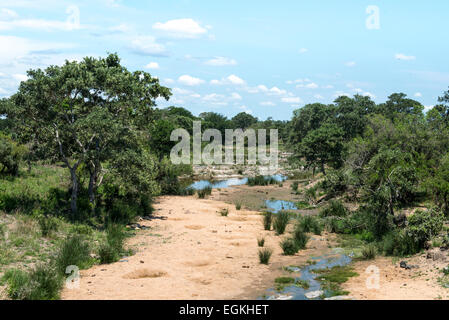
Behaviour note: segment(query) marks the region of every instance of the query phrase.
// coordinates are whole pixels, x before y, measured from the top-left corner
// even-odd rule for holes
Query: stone
[[[324,291],[320,290],[319,291],[315,291],[309,292],[305,294],[305,297],[309,299],[315,299],[319,297],[324,294]]]
[[[354,300],[354,298],[350,296],[334,296],[336,297],[325,298],[324,300],[334,301],[335,300]]]

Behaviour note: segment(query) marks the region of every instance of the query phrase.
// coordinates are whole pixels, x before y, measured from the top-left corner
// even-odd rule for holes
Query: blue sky
[[[230,116],[245,111],[260,118],[289,119],[295,109],[312,102],[330,103],[339,95],[353,95],[357,93],[370,96],[377,102],[383,102],[392,92],[403,92],[430,108],[449,85],[449,42],[447,42],[449,2],[444,0],[424,1],[335,0],[225,1],[175,0],[155,1],[96,0],[86,1],[25,0],[9,1],[0,0],[0,96],[6,97],[13,93],[29,68],[43,68],[51,64],[62,64],[65,59],[78,60],[85,56],[104,56],[109,52],[117,52],[130,70],[144,70],[159,78],[163,84],[173,89],[173,97],[169,102],[159,101],[159,107],[174,105],[185,107],[195,114],[205,111],[214,111]]]

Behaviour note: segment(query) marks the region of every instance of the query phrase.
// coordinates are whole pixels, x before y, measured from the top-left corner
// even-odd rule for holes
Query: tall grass
[[[281,247],[284,253],[284,255],[291,256],[295,255],[298,251],[298,248],[294,240],[290,238],[286,239],[284,239],[280,244]]]
[[[65,274],[67,266],[76,266],[80,269],[85,269],[89,267],[93,264],[93,260],[90,255],[90,248],[88,243],[84,240],[82,236],[78,235],[72,235],[65,240],[62,244],[59,250],[55,261],[57,269],[61,274]]]
[[[270,211],[266,212],[265,212],[263,221],[264,229],[264,230],[269,231],[271,230],[272,223],[272,219],[273,215],[272,212],[268,212]]]
[[[268,265],[269,263],[269,261],[273,252],[272,250],[268,248],[264,248],[259,250],[259,262],[262,264]]]
[[[251,186],[266,186],[276,184],[279,182],[273,177],[255,176],[257,177],[249,177],[248,180],[248,185]]]
[[[309,215],[307,216],[303,216],[298,218],[298,223],[301,229],[305,232],[310,232],[315,234],[316,235],[321,235],[323,227],[319,220],[315,217]]]
[[[308,242],[310,238],[307,235],[300,225],[297,225],[293,233],[293,240],[295,244],[297,249],[300,250],[305,249]]]
[[[199,199],[204,199],[208,196],[212,194],[212,188],[209,186],[207,187],[206,188],[197,190],[197,194]]]
[[[277,235],[281,235],[285,233],[286,228],[290,219],[288,212],[282,211],[276,215],[276,216],[273,223],[273,227],[276,232]]]
[[[118,261],[122,257],[125,252],[124,245],[126,235],[122,226],[118,225],[110,225],[107,230],[107,234],[106,241],[102,243],[99,250],[100,262],[102,264],[107,264],[112,263]]]

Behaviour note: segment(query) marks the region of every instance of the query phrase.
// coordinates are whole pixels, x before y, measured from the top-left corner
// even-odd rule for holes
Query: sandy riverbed
[[[152,230],[140,230],[137,235],[129,240],[128,245],[135,249],[136,254],[114,264],[97,266],[81,272],[81,283],[79,289],[64,289],[62,299],[254,299],[264,294],[266,289],[273,285],[275,278],[283,273],[281,267],[285,265],[297,265],[306,262],[309,258],[330,250],[324,237],[316,237],[308,245],[309,249],[302,251],[294,257],[284,257],[278,243],[283,239],[272,232],[263,231],[262,218],[259,212],[243,210],[237,211],[234,205],[212,200],[200,200],[194,197],[160,197],[156,206],[155,220],[140,222]],[[272,248],[274,252],[269,266],[259,264],[257,238],[262,235],[266,238],[266,247]],[[217,211],[227,207],[230,213],[228,217],[222,217]]]

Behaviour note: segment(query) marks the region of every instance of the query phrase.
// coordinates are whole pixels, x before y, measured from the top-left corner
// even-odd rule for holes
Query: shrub
[[[274,220],[273,227],[276,232],[277,235],[281,235],[285,233],[285,230],[290,218],[288,212],[282,211],[276,215],[276,216]]]
[[[50,235],[52,232],[56,232],[58,229],[59,225],[59,221],[56,217],[40,215],[37,219],[41,230],[42,236],[46,237]]]
[[[203,199],[205,199],[207,195],[208,196],[212,194],[212,188],[209,186],[203,189],[197,190],[198,198]]]
[[[298,191],[299,183],[300,182],[296,181],[292,183],[291,186],[292,190],[295,192],[297,192]]]
[[[261,237],[257,239],[258,246],[260,247],[264,247],[265,243],[265,238]]]
[[[276,184],[278,183],[276,179],[273,177],[255,176],[257,177],[249,177],[248,180],[248,185],[251,186],[266,186]]]
[[[59,299],[59,292],[62,287],[63,279],[61,275],[55,268],[50,265],[39,265],[33,270],[28,273],[24,271],[15,269],[7,271],[3,277],[2,282],[8,285],[7,293],[10,298],[14,300],[54,300]]]
[[[308,241],[309,241],[309,238],[300,225],[297,225],[295,228],[293,235],[293,238],[296,248],[299,250],[305,249]]]
[[[272,254],[272,250],[267,248],[264,248],[259,250],[259,260],[261,264],[269,265],[268,264]]]
[[[322,217],[345,217],[348,215],[348,211],[340,200],[331,200],[328,206],[321,210],[320,215]]]
[[[100,262],[102,264],[106,264],[115,262],[119,260],[125,251],[123,245],[124,247],[124,241],[126,236],[122,226],[118,225],[110,225],[107,230],[107,235],[106,242],[102,243],[99,250]]]
[[[65,240],[60,247],[56,257],[56,265],[57,269],[61,274],[65,274],[67,267],[72,265],[76,266],[80,269],[84,269],[90,267],[92,263],[92,259],[90,256],[90,250],[88,242],[83,239],[80,235],[72,235]]]
[[[265,230],[269,231],[271,230],[272,220],[272,216],[273,216],[272,212],[265,212],[263,221],[264,229]]]
[[[305,190],[305,193],[306,201],[310,203],[308,204],[314,205],[316,204],[317,198],[317,186],[313,187],[312,187]]]
[[[410,237],[422,248],[426,242],[436,235],[442,230],[443,226],[444,216],[441,211],[436,209],[432,209],[427,211],[418,210],[412,215],[408,219],[408,225],[406,229],[405,229],[409,237]]]
[[[9,137],[0,132],[0,174],[13,175],[17,175],[19,171],[19,164],[22,159],[26,153],[26,147],[19,145],[15,142]]]
[[[365,260],[372,260],[376,258],[376,254],[377,250],[375,246],[376,245],[370,244],[362,248],[362,258]]]
[[[281,247],[284,253],[284,255],[291,256],[295,255],[298,252],[298,248],[294,240],[289,238],[288,239],[284,239],[280,244]]]
[[[302,216],[304,217],[300,217],[298,223],[301,229],[305,232],[311,232],[315,234],[316,235],[321,235],[322,229],[322,227],[320,223],[316,217],[310,216]]]
[[[227,217],[229,213],[229,209],[225,208],[224,208],[219,211],[219,212],[221,216],[226,217]]]
[[[235,204],[236,210],[239,210],[237,211],[241,210],[242,205],[241,202],[236,202]]]

